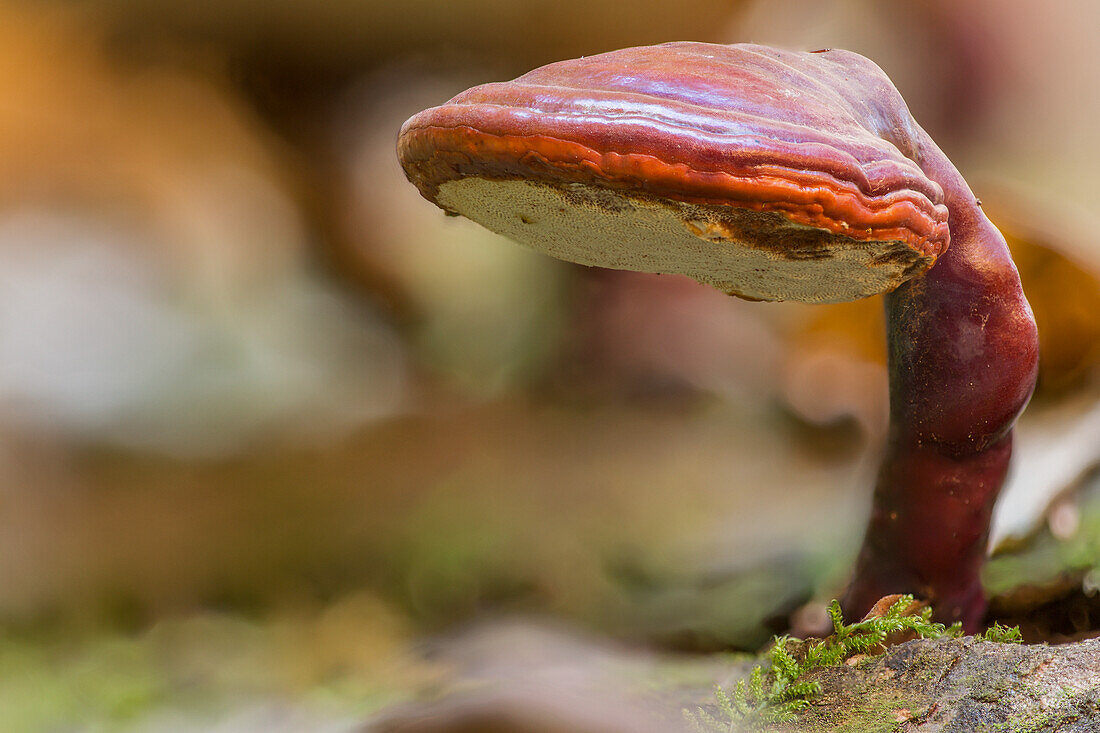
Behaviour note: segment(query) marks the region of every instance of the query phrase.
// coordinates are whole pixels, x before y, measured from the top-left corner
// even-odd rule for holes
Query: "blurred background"
[[[418,696],[445,676],[422,643],[495,618],[544,617],[623,643],[680,652],[754,648],[841,591],[862,530],[887,413],[880,301],[824,307],[740,302],[685,279],[593,270],[550,260],[437,210],[406,183],[393,155],[397,129],[406,117],[483,81],[507,79],[554,60],[667,40],[752,41],[803,50],[843,47],[871,56],[894,79],[916,117],[958,165],[1012,244],[1044,341],[1039,392],[1020,429],[1017,465],[996,519],[995,542],[1004,549],[987,579],[999,611],[1039,639],[1077,638],[1100,627],[1100,484],[1100,186],[1096,185],[1100,66],[1093,51],[1100,6],[1087,1],[915,0],[635,0],[626,14],[620,0],[222,0],[213,4],[169,0],[0,1],[0,727],[6,731],[354,730],[382,707]]]

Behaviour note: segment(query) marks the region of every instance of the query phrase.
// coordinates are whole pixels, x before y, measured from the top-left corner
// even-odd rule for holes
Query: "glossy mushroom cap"
[[[941,188],[920,170],[913,142],[919,130],[887,76],[869,60],[848,52],[793,53],[760,46],[673,43],[624,50],[547,65],[510,82],[481,85],[412,118],[402,127],[397,152],[408,177],[428,200],[518,241],[565,260],[619,269],[684,274],[736,295],[757,300],[846,301],[890,290],[928,269],[948,246],[948,213]]]

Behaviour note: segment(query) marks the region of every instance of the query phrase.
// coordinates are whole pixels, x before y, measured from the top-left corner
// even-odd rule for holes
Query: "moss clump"
[[[917,606],[912,596],[899,596],[880,614],[852,624],[844,624],[839,603],[834,600],[827,609],[835,632],[825,639],[800,642],[785,636],[776,638],[763,663],[754,667],[748,679],[739,681],[731,692],[716,687],[716,710],[684,711],[685,716],[697,731],[703,732],[736,730],[743,731],[764,730],[792,720],[821,692],[819,684],[803,678],[813,670],[837,665],[854,655],[871,653],[882,649],[889,636],[908,632],[920,638],[957,638],[963,634],[959,623],[948,627],[932,621],[930,607],[913,613]],[[996,626],[983,637],[991,641],[1019,641],[1019,631]]]
[[[1014,627],[1005,626],[995,622],[992,626],[987,629],[983,634],[978,635],[978,638],[986,641],[998,643],[1023,643],[1022,635],[1018,626]]]

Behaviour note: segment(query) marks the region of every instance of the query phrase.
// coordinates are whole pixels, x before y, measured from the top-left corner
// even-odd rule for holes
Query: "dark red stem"
[[[906,284],[887,297],[891,419],[888,447],[875,491],[871,519],[844,604],[847,615],[861,617],[883,594],[911,593],[930,601],[941,621],[961,620],[968,632],[979,629],[987,606],[979,574],[986,554],[991,512],[1006,475],[1011,451],[1013,424],[1031,396],[1037,372],[1038,343],[1035,322],[1003,237],[984,215],[971,190],[941,151],[922,133],[918,164],[944,189],[951,234],[950,248],[926,275]]]

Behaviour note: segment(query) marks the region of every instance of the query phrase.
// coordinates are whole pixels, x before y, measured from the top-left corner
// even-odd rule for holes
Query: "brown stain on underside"
[[[791,261],[824,261],[834,258],[839,250],[870,249],[878,251],[870,260],[871,265],[899,269],[908,277],[929,268],[935,259],[914,250],[903,241],[859,239],[796,223],[781,213],[734,206],[692,206],[694,217],[684,221],[685,227],[695,235],[710,241],[735,241]]]

